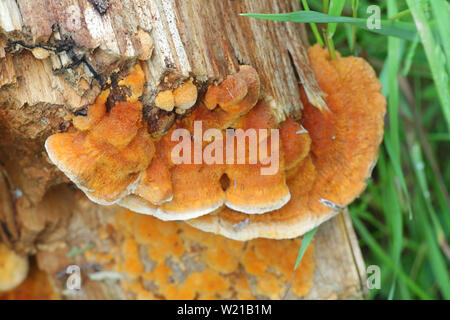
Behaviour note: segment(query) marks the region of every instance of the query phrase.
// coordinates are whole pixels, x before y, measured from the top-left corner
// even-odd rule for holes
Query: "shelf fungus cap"
[[[196,103],[198,95],[198,91],[196,86],[194,85],[192,80],[185,82],[173,91],[174,101],[174,103],[176,107],[181,109],[186,110],[192,107]]]
[[[287,124],[291,133],[298,124],[300,133],[308,133],[311,139],[311,150],[307,156],[303,158],[304,154],[286,157],[292,166],[287,182],[292,199],[282,208],[260,215],[251,215],[225,208],[220,212],[190,220],[189,224],[202,230],[217,233],[236,240],[247,240],[259,237],[282,239],[300,236],[339,212],[361,194],[376,162],[379,146],[382,140],[386,101],[381,92],[381,86],[374,71],[364,59],[353,57],[339,58],[335,61],[331,61],[326,50],[316,45],[308,50],[310,60],[320,86],[327,95],[326,102],[330,110],[319,110],[309,103],[302,88],[301,95],[304,108],[301,121],[296,125],[292,123]],[[306,143],[308,141],[289,141],[291,145]],[[288,132],[287,137],[293,135]]]
[[[157,166],[152,164],[141,178],[133,195],[122,199],[119,204],[134,211],[155,216],[163,220],[186,220],[220,211],[223,206],[249,214],[263,214],[282,207],[290,200],[290,193],[288,188],[282,158],[274,173],[266,174],[260,174],[271,165],[257,161],[249,151],[249,144],[241,143],[246,136],[240,133],[227,137],[220,134],[220,130],[216,130],[217,136],[203,144],[200,150],[202,155],[209,154],[209,150],[214,150],[213,145],[226,146],[226,141],[229,137],[235,140],[235,150],[230,158],[226,151],[222,154],[221,163],[195,163],[195,144],[190,145],[190,163],[175,164],[168,160],[176,142],[171,141],[169,133],[160,140],[156,146],[160,155],[152,161],[159,161]],[[254,129],[269,129],[278,127],[269,105],[261,101],[235,125],[237,130]],[[259,135],[256,130],[253,141],[258,144],[260,149],[263,144],[267,147],[267,154],[272,154],[272,150],[280,151],[279,140],[271,136]],[[153,197],[160,194],[160,188],[171,185],[172,197],[161,203],[156,203]],[[180,127],[190,127],[190,120],[188,116],[184,122],[177,124],[172,128],[172,132]],[[155,182],[160,178],[169,168],[169,174],[164,174],[164,180],[160,180],[157,184],[152,184],[148,177]],[[187,139],[190,140],[193,133],[187,131]],[[237,145],[246,146],[242,150]],[[255,160],[255,164],[251,163],[251,159]],[[258,160],[267,160],[263,157]]]
[[[0,292],[4,292],[12,290],[23,282],[28,274],[29,266],[28,258],[24,256],[20,256],[13,251],[8,248],[4,243],[0,243]]]
[[[210,86],[204,98],[197,102],[197,89],[191,79],[176,89],[160,92],[154,101],[158,108],[185,113],[172,122],[163,135],[151,138],[149,133],[155,131],[143,114],[143,107],[139,100],[145,80],[139,65],[118,84],[127,88],[127,98],[116,102],[108,111],[105,105],[112,93],[103,92],[87,113],[86,119],[77,118],[68,132],[54,135],[47,139],[46,146],[50,159],[94,201],[103,204],[118,204],[137,212],[154,216],[163,220],[187,220],[192,226],[238,240],[247,240],[259,237],[280,239],[300,236],[338,213],[363,191],[376,161],[382,137],[386,101],[381,92],[381,86],[372,68],[362,58],[348,57],[331,61],[325,49],[315,46],[309,49],[309,58],[319,84],[326,95],[327,110],[314,107],[309,102],[303,89],[299,88],[303,106],[301,119],[288,118],[279,124],[269,97],[261,97],[260,79],[255,69],[249,66],[241,66],[238,73],[228,76],[222,83]],[[176,152],[188,155],[183,161],[177,162],[171,157]],[[273,154],[277,154],[275,171],[268,173],[264,169],[272,169]],[[176,131],[179,140],[171,138]],[[232,152],[228,153],[229,138]],[[203,129],[196,126],[200,122]],[[177,143],[186,140],[187,144]],[[160,110],[156,114],[167,112]]]
[[[248,113],[257,103],[260,97],[260,79],[258,73],[253,67],[246,65],[241,65],[238,73],[229,76],[222,82],[218,85],[213,85],[209,87],[204,99],[204,103],[207,108],[213,110],[218,104],[221,109],[231,114],[238,116]]]
[[[220,85],[214,85],[209,87],[205,97],[205,104],[208,109],[212,110],[218,105],[223,108],[226,108],[237,104],[244,99],[248,92],[248,88],[247,84],[245,80],[236,75],[228,76]]]
[[[141,174],[149,165],[155,153],[155,147],[148,132],[142,113],[142,105],[138,98],[142,93],[145,80],[141,68],[137,64],[126,78],[117,83],[119,87],[124,87],[123,92],[128,92],[128,94],[116,101],[110,110],[106,111],[106,104],[109,92],[105,90],[88,110],[86,119],[74,118],[74,126],[68,132],[51,135],[46,141],[45,146],[50,160],[74,182],[92,201],[106,205],[115,203],[128,194],[132,192]]]
[[[169,112],[173,110],[175,106],[175,98],[173,94],[172,90],[166,90],[159,92],[155,98],[155,105],[159,108],[161,109]]]

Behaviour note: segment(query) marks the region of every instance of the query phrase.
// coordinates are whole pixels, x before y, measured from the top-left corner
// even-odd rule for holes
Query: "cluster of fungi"
[[[87,262],[99,264],[110,270],[127,275],[122,281],[121,286],[132,298],[143,299],[220,299],[281,299],[286,291],[286,285],[291,279],[297,252],[301,242],[300,238],[275,241],[268,239],[255,239],[245,242],[229,239],[199,230],[188,225],[171,221],[165,221],[146,215],[137,215],[128,210],[119,210],[109,228],[103,228],[100,233],[102,237],[108,237],[110,233],[121,234],[115,244],[110,247],[107,253],[88,251],[84,254]],[[315,266],[313,258],[314,246],[310,245],[300,265],[301,271],[295,278],[289,293],[291,298],[299,298],[305,296],[313,285],[313,274]]]
[[[279,122],[273,111],[274,106],[263,93],[257,71],[250,66],[241,66],[238,72],[201,90],[202,84],[191,78],[155,93],[152,106],[143,106],[140,98],[144,92],[145,74],[137,63],[123,79],[110,82],[84,114],[76,113],[68,130],[50,136],[44,144],[50,159],[62,171],[94,202],[104,205],[118,204],[123,207],[110,222],[100,227],[98,234],[100,243],[108,243],[108,250],[98,248],[81,253],[76,262],[102,266],[106,270],[127,276],[121,280],[122,290],[131,293],[131,298],[152,299],[225,299],[282,298],[291,276],[302,234],[333,216],[357,197],[363,190],[376,160],[383,133],[385,100],[381,93],[381,86],[372,68],[362,59],[353,57],[330,59],[326,49],[316,46],[309,48],[309,61],[325,97],[327,109],[320,109],[310,103],[301,85],[299,89],[303,108],[301,115],[289,116]],[[278,149],[279,167],[275,174],[261,175],[261,169],[268,164],[237,161],[238,153],[234,152],[232,160],[212,163],[174,163],[171,154],[178,141],[171,138],[177,129],[185,129],[194,140],[196,121],[201,121],[204,130],[215,129],[221,132],[231,129],[274,129],[279,131],[279,143],[271,143],[272,135],[257,135],[257,141]],[[15,290],[0,296],[4,298],[59,298],[42,273],[32,269],[31,276]],[[6,291],[22,282],[28,270],[28,262],[0,245],[0,255],[10,264],[3,266],[8,275],[4,280],[0,275],[0,291]],[[314,244],[305,253],[301,265],[302,272],[295,277],[291,289],[292,297],[297,298],[306,295],[313,284]],[[202,140],[201,153],[217,142],[215,138]]]
[[[258,73],[250,66],[241,66],[239,71],[219,83],[209,85],[205,94],[199,94],[195,83],[191,78],[176,88],[159,91],[154,100],[154,106],[164,114],[174,115],[163,127],[154,128],[154,118],[147,117],[139,98],[143,92],[145,81],[144,73],[138,64],[115,86],[103,91],[85,115],[75,116],[68,131],[50,136],[45,145],[50,158],[91,200],[104,205],[117,204],[136,212],[151,215],[164,220],[182,220],[199,229],[219,234],[235,240],[248,240],[261,237],[276,239],[294,238],[301,235],[334,215],[356,198],[363,190],[376,160],[379,146],[382,140],[385,103],[380,84],[373,70],[363,59],[352,57],[330,60],[325,49],[315,46],[309,49],[309,59],[321,89],[325,92],[328,109],[320,109],[310,104],[303,90],[299,88],[304,108],[301,117],[288,117],[279,123],[273,113],[274,106],[262,97]],[[261,162],[255,164],[224,161],[217,163],[174,163],[170,153],[178,142],[172,140],[172,133],[179,128],[188,130],[194,140],[194,124],[200,120],[204,129],[213,128],[222,131],[229,129],[279,129],[279,143],[274,145],[279,153],[279,170],[273,175],[260,175]],[[203,151],[216,141],[205,140],[202,145]],[[259,140],[269,141],[272,135],[258,136]],[[114,104],[109,103],[114,95]]]

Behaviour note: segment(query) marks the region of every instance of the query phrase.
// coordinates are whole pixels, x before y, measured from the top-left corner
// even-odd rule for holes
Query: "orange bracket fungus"
[[[309,58],[320,86],[327,95],[326,102],[330,111],[321,111],[309,103],[303,91],[301,91],[302,101],[305,107],[302,112],[302,118],[297,124],[290,120],[281,124],[282,149],[285,153],[285,167],[287,166],[287,184],[291,193],[291,200],[281,208],[262,215],[249,215],[226,208],[220,212],[190,220],[190,224],[203,230],[221,234],[234,239],[245,240],[260,237],[280,239],[299,236],[333,216],[357,197],[364,189],[366,185],[365,181],[370,175],[377,158],[378,150],[383,134],[383,119],[385,112],[385,99],[381,93],[381,86],[372,68],[363,59],[352,57],[344,58],[338,57],[337,61],[331,61],[326,50],[316,45],[309,49]]]
[[[8,248],[4,243],[0,243],[0,293],[12,290],[19,285],[24,281],[28,273],[29,267],[28,258],[21,256],[17,254],[13,251]]]
[[[50,136],[46,141],[45,146],[50,159],[92,200],[101,204],[112,204],[133,191],[142,171],[148,167],[155,153],[155,147],[145,126],[142,113],[142,105],[138,98],[142,95],[143,87],[145,81],[143,72],[137,64],[130,74],[124,79],[117,83],[117,87],[122,89],[111,88],[103,91],[87,112],[87,116],[76,116],[73,121],[73,127],[67,132]],[[123,95],[118,95],[118,99],[109,111],[106,105],[109,98],[116,99],[114,91],[121,91]]]
[[[203,94],[196,80],[192,78],[155,94],[152,106],[143,106],[139,99],[143,92],[145,81],[144,74],[138,63],[125,78],[104,90],[89,108],[86,116],[76,116],[67,132],[55,134],[47,139],[46,148],[50,158],[90,199],[101,204],[118,204],[139,213],[152,215],[163,220],[185,220],[194,227],[238,240],[247,240],[260,237],[280,239],[297,237],[333,216],[357,197],[364,189],[376,160],[383,133],[383,119],[385,111],[385,100],[381,93],[381,86],[372,68],[363,59],[353,57],[330,59],[326,50],[318,46],[309,48],[309,58],[320,87],[326,94],[327,109],[319,109],[310,104],[302,88],[300,94],[304,108],[300,117],[288,117],[280,123],[274,113],[275,103],[263,94],[258,73],[252,66],[240,66],[239,71],[226,77],[222,82],[211,84]]]

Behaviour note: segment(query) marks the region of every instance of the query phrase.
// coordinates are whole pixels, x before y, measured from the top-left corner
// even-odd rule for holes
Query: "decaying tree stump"
[[[142,101],[144,107],[152,108],[157,93],[172,83],[179,82],[193,77],[206,85],[237,72],[240,64],[251,64],[260,75],[262,90],[280,121],[288,115],[300,116],[302,108],[298,88],[300,81],[312,105],[323,106],[322,94],[309,65],[305,47],[301,40],[302,26],[298,24],[264,21],[242,17],[239,13],[249,12],[274,13],[298,10],[297,1],[289,0],[236,1],[232,0],[130,0],[126,1],[106,0],[93,1],[83,0],[42,1],[0,0],[0,240],[18,253],[37,257],[37,266],[48,274],[55,288],[62,292],[64,288],[58,273],[71,263],[82,263],[82,258],[68,258],[67,253],[75,247],[81,248],[91,242],[99,252],[110,250],[98,230],[108,226],[117,208],[99,206],[88,201],[49,160],[44,150],[44,141],[51,134],[65,130],[69,124],[68,116],[81,112],[91,104],[112,75],[124,73],[138,60],[144,70],[147,80]],[[315,239],[313,258],[315,267],[313,288],[306,294],[306,298],[353,298],[363,296],[364,267],[353,229],[347,213],[343,213],[321,226]],[[132,298],[118,282],[87,281],[82,298]],[[185,261],[184,268],[196,268]]]

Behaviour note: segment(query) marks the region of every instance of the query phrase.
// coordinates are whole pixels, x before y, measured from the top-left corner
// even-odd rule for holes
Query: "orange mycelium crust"
[[[192,79],[191,79],[183,83],[173,90],[169,89],[161,91],[156,95],[154,102],[156,107],[169,112],[177,108],[175,111],[181,114],[195,105],[197,101],[198,95],[198,90]]]
[[[24,281],[27,276],[29,268],[28,258],[17,254],[6,246],[6,245],[0,242],[0,293],[12,290],[18,286]]]
[[[280,133],[282,145],[286,146],[284,159],[287,169],[288,184],[292,199],[280,209],[260,215],[249,215],[226,208],[220,212],[187,221],[192,225],[203,230],[221,234],[234,239],[245,240],[260,237],[281,239],[299,236],[338,213],[342,208],[352,202],[364,189],[366,185],[365,181],[370,175],[377,158],[378,150],[383,134],[383,122],[386,102],[381,92],[381,85],[369,64],[360,58],[353,57],[341,58],[339,55],[336,61],[331,61],[326,50],[317,45],[309,49],[309,58],[321,88],[327,94],[326,102],[330,110],[320,111],[308,102],[302,88],[301,95],[304,108],[300,124],[289,120],[280,126],[287,131]],[[294,138],[297,128],[309,136]],[[309,137],[311,141],[311,151],[305,159],[304,149],[309,149]],[[292,148],[300,151],[294,155]],[[299,150],[297,146],[304,146]]]
[[[198,95],[198,92],[196,87],[191,80],[186,82],[182,84],[177,88],[173,91],[174,101],[174,103],[177,108],[184,109],[188,109],[192,107],[196,103]]]
[[[174,109],[175,105],[175,99],[172,90],[167,90],[159,92],[155,99],[155,104],[157,107],[166,111],[171,111]]]
[[[141,215],[128,211],[120,210],[108,226],[109,232],[115,236],[102,240],[108,242],[108,254],[106,259],[104,253],[95,253],[95,248],[84,253],[87,264],[101,264],[105,270],[118,272],[124,275],[121,281],[122,289],[129,294],[128,298],[148,299],[281,299],[290,280],[301,240],[273,240],[261,239],[249,241],[247,244],[195,229],[183,223],[171,221],[165,222],[150,216]],[[314,245],[310,244],[295,276],[291,290],[291,298],[298,298],[307,294],[313,284],[314,261],[313,256]]]
[[[32,262],[28,275],[24,281],[18,286],[12,290],[5,292],[0,292],[0,300],[52,300],[61,299],[61,297],[53,287],[50,281],[50,276],[46,273],[38,269],[37,264]],[[16,264],[15,268],[19,267]]]

